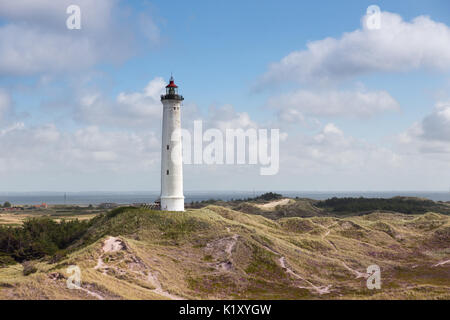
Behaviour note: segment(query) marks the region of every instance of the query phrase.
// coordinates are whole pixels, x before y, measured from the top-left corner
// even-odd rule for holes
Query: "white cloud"
[[[399,148],[391,148],[356,137],[350,135],[333,123],[328,123],[312,134],[290,134],[280,145],[280,168],[278,176],[262,177],[250,167],[240,169],[234,166],[228,166],[216,168],[218,172],[208,171],[208,177],[202,176],[207,169],[203,167],[189,168],[185,171],[196,170],[196,184],[200,188],[206,184],[219,190],[223,186],[231,189],[236,185],[236,181],[240,181],[239,187],[243,189],[260,188],[266,190],[353,191],[406,190],[438,190],[447,189],[450,176],[448,168],[448,162],[439,161],[434,157],[429,158],[422,155],[405,152]],[[220,179],[220,187],[215,181]]]
[[[0,130],[0,136],[5,135],[9,132],[12,131],[24,128],[24,126],[25,126],[23,122],[16,122],[18,123],[14,123]]]
[[[405,132],[397,136],[396,142],[398,143],[398,147],[405,153],[414,154],[419,154],[431,156],[437,160],[450,161],[450,102],[438,102],[431,114],[427,115],[420,121],[415,123]]]
[[[399,169],[407,168],[407,163],[395,152],[389,149],[346,134],[343,130],[333,123],[328,123],[312,134],[291,134],[285,143],[281,143],[280,156],[280,174],[277,180],[273,180],[273,185],[277,185],[279,189],[288,190],[375,190],[402,188],[399,184],[393,183],[390,179],[397,172],[400,176]]]
[[[256,128],[257,124],[252,120],[247,112],[240,112],[236,111],[232,105],[224,105],[220,107],[210,107],[209,110],[208,115],[205,120],[206,124],[206,127],[216,128],[223,131],[225,133],[225,129],[236,129],[240,128],[245,130],[249,128]]]
[[[423,138],[433,140],[446,142],[450,143],[450,101],[445,103],[438,103],[434,111],[423,119],[422,124],[423,133],[422,134]]]
[[[0,122],[5,119],[7,115],[11,112],[12,104],[11,98],[7,92],[5,90],[1,89],[0,90]]]
[[[139,24],[140,28],[142,31],[142,33],[145,37],[151,43],[158,43],[161,39],[161,33],[159,28],[156,24],[152,18],[146,15],[140,15],[139,18]]]
[[[369,91],[365,90],[345,91],[332,90],[312,91],[304,89],[269,99],[268,105],[279,110],[279,114],[280,120],[290,122],[299,121],[303,122],[305,119],[304,115],[323,116],[343,116],[366,117],[379,113],[387,111],[397,111],[401,108],[398,103],[390,94],[385,91]]]
[[[296,80],[303,83],[336,81],[375,72],[400,72],[424,68],[441,71],[450,69],[450,29],[447,25],[434,21],[426,16],[420,16],[409,22],[403,20],[399,15],[387,12],[381,12],[381,30],[369,30],[363,22],[363,28],[352,32],[346,33],[339,39],[329,38],[308,43],[306,49],[290,53],[279,62],[272,64],[260,81],[261,86],[288,80]]]
[[[106,181],[115,177],[120,181],[131,175],[148,175],[147,188],[159,189],[160,155],[160,129],[151,125],[153,120],[142,116],[150,113],[141,110],[142,126],[136,128],[141,122],[134,121],[134,127],[130,130],[131,122],[124,120],[124,110],[110,110],[104,116],[108,121],[85,127],[72,131],[57,127],[53,124],[31,126],[19,123],[0,129],[0,149],[8,151],[0,153],[0,175],[12,177],[17,181],[34,181],[42,179],[41,191],[47,185],[64,185],[65,181],[59,181],[63,175],[77,176],[76,180],[83,176],[85,182],[77,182],[77,185],[87,186],[94,185],[103,185],[102,189],[109,186],[92,180],[99,175]],[[255,128],[259,125],[245,112],[237,112],[230,104],[212,109],[203,117],[195,109],[189,118],[204,120],[204,131],[208,128],[217,128],[224,131],[228,128]],[[164,85],[159,77],[152,81],[140,92],[119,94],[113,108],[120,106],[144,105],[143,101],[150,99],[154,100],[154,107],[161,111],[162,107],[161,101],[155,101]],[[200,166],[203,170],[215,172],[211,173],[220,176],[226,172],[229,177],[239,175],[247,171],[241,168],[221,166],[215,170],[208,166]],[[94,110],[99,107],[97,96],[84,96],[83,102],[87,109]],[[193,173],[196,169],[190,166],[185,166],[187,179],[194,178]],[[183,119],[183,127],[191,127],[193,122]],[[100,116],[102,114],[99,110],[94,112]],[[137,114],[130,118],[140,118]],[[113,122],[117,125],[107,126]],[[162,120],[158,116],[157,123]]]
[[[162,105],[160,101],[160,95],[164,92],[164,88],[166,84],[160,76],[150,81],[142,91],[129,93],[123,92],[119,93],[114,101],[103,96],[100,92],[88,93],[82,94],[79,100],[79,104],[75,112],[75,119],[83,123],[94,125],[102,125],[126,127],[141,128],[158,128],[161,122],[162,110]]]
[[[185,166],[186,185],[200,189],[210,186],[217,189],[230,188],[241,180],[240,188],[247,189],[261,185],[271,189],[286,190],[341,190],[422,189],[442,188],[443,182],[436,183],[437,177],[449,177],[444,169],[448,162],[436,162],[437,157],[428,158],[417,152],[413,153],[401,148],[393,150],[348,135],[334,123],[328,123],[313,134],[293,134],[282,140],[280,147],[280,172],[276,176],[264,178],[259,176],[258,166]],[[67,188],[71,190],[89,190],[94,187],[100,189],[133,190],[133,181],[139,182],[140,188],[157,190],[159,186],[160,132],[151,128],[144,130],[103,129],[97,126],[89,126],[71,132],[49,124],[35,127],[17,123],[0,130],[0,149],[7,152],[0,152],[0,173],[3,178],[7,177],[17,185],[17,190],[27,189],[27,183],[38,191],[48,188]],[[229,128],[243,126],[247,128],[265,126],[228,106],[214,110],[205,116],[205,129],[214,126]],[[420,138],[410,134],[409,138],[416,141]],[[64,177],[71,180],[67,185]],[[9,186],[0,184],[1,189]],[[423,136],[423,130],[416,131]]]
[[[159,151],[160,145],[159,140],[153,132],[138,133],[131,133],[124,131],[106,131],[94,126],[83,128],[71,133],[62,131],[52,124],[43,125],[38,127],[25,126],[22,122],[0,131],[0,148],[7,151],[0,153],[0,173],[18,173],[22,175],[26,172],[38,173],[42,172],[51,173],[56,176],[62,172],[81,173],[100,171],[106,171],[113,172],[122,171],[123,173],[139,171],[148,172],[159,160]]]
[[[132,55],[138,46],[132,35],[142,31],[138,22],[133,21],[133,17],[121,16],[118,0],[60,0],[56,1],[44,0],[18,0],[16,1],[1,1],[0,6],[0,17],[7,22],[0,27],[0,74],[13,75],[25,75],[72,72],[76,72],[88,69],[98,63],[113,63],[120,62]],[[81,9],[81,30],[68,30],[66,26],[66,20],[69,16],[66,12],[66,8],[72,4],[78,4]],[[146,26],[152,24],[152,38],[148,41],[158,41],[158,28],[149,18],[145,18]]]
[[[101,54],[98,50],[94,41],[86,37],[78,37],[55,33],[45,34],[44,30],[34,27],[30,27],[19,25],[7,25],[0,28],[0,56],[2,56],[0,63],[0,74],[15,75],[28,75],[36,73],[45,72],[75,71],[84,69],[91,66],[99,59]]]
[[[292,144],[289,150],[298,156],[297,161],[303,161],[307,163],[315,169],[330,171],[335,170],[344,170],[349,172],[353,172],[366,166],[367,163],[379,158],[379,156],[373,157],[378,152],[382,149],[371,145],[361,139],[357,139],[350,136],[345,135],[344,132],[333,123],[328,123],[316,134],[311,136],[307,135],[303,136],[299,139],[295,138],[290,144],[299,143],[295,149]]]
[[[119,0],[60,0],[56,1],[52,0],[16,0],[14,1],[2,1],[0,4],[0,16],[16,23],[24,23],[44,26],[50,28],[62,29],[63,32],[66,27],[66,21],[69,15],[65,12],[70,5],[77,5],[81,8],[82,22],[82,26],[94,33],[106,31],[111,25],[111,20],[119,3]]]

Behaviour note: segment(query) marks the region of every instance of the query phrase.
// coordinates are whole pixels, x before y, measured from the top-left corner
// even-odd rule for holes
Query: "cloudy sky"
[[[449,1],[367,1],[361,0],[335,1],[224,1],[2,0],[0,4],[0,191],[130,191],[159,190],[161,106],[159,97],[172,71],[185,99],[182,111],[183,127],[191,128],[193,121],[201,119],[208,128],[278,128],[281,133],[279,174],[272,176],[260,176],[259,166],[185,165],[185,190],[390,191],[394,190],[443,191],[450,189],[450,5]],[[381,8],[381,30],[368,30],[365,15],[368,6],[373,4]],[[81,7],[81,30],[68,30],[66,8],[73,3]]]

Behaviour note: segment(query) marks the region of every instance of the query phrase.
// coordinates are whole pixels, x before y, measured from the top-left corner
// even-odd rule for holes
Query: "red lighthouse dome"
[[[169,85],[166,86],[166,88],[178,88],[178,86],[174,83],[174,79],[173,76],[171,76]]]
[[[161,100],[171,100],[169,99],[178,100],[184,100],[183,96],[178,94],[178,86],[174,83],[174,79],[172,75],[169,83],[166,87],[166,94],[161,96]]]

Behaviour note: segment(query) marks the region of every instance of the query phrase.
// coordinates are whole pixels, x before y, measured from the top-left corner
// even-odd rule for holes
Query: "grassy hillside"
[[[211,205],[198,209],[190,209],[183,213],[160,212],[141,209],[118,209],[94,219],[81,237],[67,248],[67,255],[56,259],[49,256],[0,268],[0,298],[9,299],[269,299],[450,299],[450,252],[450,216],[433,213],[410,215],[378,212],[363,216],[338,218],[333,216],[287,217],[272,220],[259,215],[248,214],[220,206]],[[366,268],[373,264],[380,265],[382,272],[382,289],[373,291],[366,288]],[[81,269],[82,290],[71,290],[66,288],[67,270],[68,265],[76,265]],[[300,202],[296,201],[283,206],[295,205]],[[257,209],[267,211],[266,206]]]
[[[209,205],[216,205],[225,207],[245,213],[261,215],[267,218],[274,220],[286,217],[301,217],[330,216],[339,217],[361,215],[369,214],[378,211],[409,214],[415,215],[429,212],[433,212],[450,215],[450,203],[442,202],[437,202],[427,199],[408,197],[396,197],[387,199],[377,198],[333,198],[325,200],[316,200],[303,198],[287,199],[278,194],[268,193],[258,197],[239,200],[224,201],[218,200],[209,200],[190,204],[190,208],[203,208]]]

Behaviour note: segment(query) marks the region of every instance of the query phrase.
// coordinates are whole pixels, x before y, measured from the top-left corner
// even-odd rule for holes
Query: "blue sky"
[[[281,190],[447,190],[450,183],[450,133],[446,127],[450,122],[450,3],[446,1],[226,1],[137,1],[79,0],[54,2],[43,0],[5,0],[0,5],[0,79],[0,146],[10,151],[0,156],[0,191],[66,190],[71,191],[107,190],[158,190],[160,103],[157,95],[172,71],[184,97],[183,124],[188,129],[194,119],[201,119],[211,127],[231,127],[239,123],[244,128],[278,128],[286,135],[280,146],[280,172],[274,177],[260,177],[257,168],[245,166],[185,167],[186,190],[233,190],[239,180],[242,189]],[[369,5],[377,4],[382,10],[382,28],[378,34],[365,29],[363,19]],[[80,6],[82,14],[82,30],[67,30],[65,9],[70,2]],[[146,91],[150,86],[157,91]]]
[[[177,2],[154,1],[150,5],[140,1],[134,1],[136,10],[148,10],[161,21],[162,45],[119,67],[108,67],[103,69],[110,74],[117,84],[114,92],[133,89],[145,85],[149,76],[169,74],[168,70],[172,70],[189,98],[206,107],[211,104],[231,103],[238,109],[255,111],[254,116],[259,116],[257,111],[264,102],[265,94],[252,94],[251,89],[252,84],[266,69],[269,64],[280,59],[291,51],[304,49],[307,42],[328,37],[339,37],[342,33],[351,31],[360,27],[360,19],[372,1],[346,1],[342,2],[330,1],[319,2],[295,1],[275,1],[213,2],[209,1]],[[401,14],[407,20],[423,14],[432,16],[433,20],[449,23],[450,4],[445,1],[381,1],[377,4],[384,10]],[[428,84],[430,80],[435,84],[443,79],[433,74],[425,83],[423,73],[418,73],[411,79],[410,75],[370,76],[366,81],[376,88],[385,88],[385,80],[390,85],[407,104],[417,101],[417,97],[411,97],[411,91]],[[428,102],[422,94],[421,101]],[[402,81],[402,86],[398,85],[397,81]],[[128,81],[121,81],[124,77]]]

